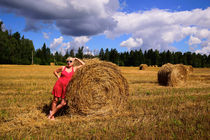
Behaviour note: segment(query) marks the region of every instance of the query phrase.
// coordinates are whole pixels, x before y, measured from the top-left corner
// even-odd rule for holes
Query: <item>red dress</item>
[[[61,76],[60,77],[56,82],[53,89],[52,94],[57,97],[65,98],[66,92],[65,94],[66,90],[66,87],[71,79],[74,73],[73,66],[72,67],[72,71],[70,72],[65,71],[66,67],[64,69],[61,73]]]

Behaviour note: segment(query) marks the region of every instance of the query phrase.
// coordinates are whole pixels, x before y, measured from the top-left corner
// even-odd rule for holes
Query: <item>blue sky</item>
[[[6,29],[9,30],[13,33],[17,31],[26,38],[33,40],[35,48],[41,48],[44,42],[50,48],[52,52],[59,51],[63,53],[68,49],[73,49],[77,51],[78,47],[85,46],[85,53],[91,53],[96,52],[102,48],[116,48],[119,52],[128,51],[134,49],[157,49],[161,51],[165,50],[178,51],[184,52],[189,51],[204,54],[210,54],[210,0],[155,0],[151,1],[145,0],[93,0],[89,1],[85,0],[44,0],[40,1],[26,0],[12,0],[8,1],[4,0],[0,0],[0,20],[2,20]]]

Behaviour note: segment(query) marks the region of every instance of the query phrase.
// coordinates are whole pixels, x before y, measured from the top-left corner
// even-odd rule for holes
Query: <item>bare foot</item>
[[[54,116],[52,116],[51,112],[53,111],[50,111],[50,113],[48,117],[48,119],[53,120],[55,120]]]

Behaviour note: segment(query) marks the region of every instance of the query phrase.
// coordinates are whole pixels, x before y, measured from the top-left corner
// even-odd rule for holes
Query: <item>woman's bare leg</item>
[[[60,109],[64,106],[66,105],[66,103],[65,99],[62,99],[61,103],[57,106],[56,106],[58,101],[58,97],[54,97],[54,99],[52,105],[52,110],[49,117],[50,119],[54,119],[54,114]]]
[[[59,98],[55,96],[54,95],[53,101],[51,107],[50,113],[48,118],[50,119],[54,119],[54,114],[56,113],[52,114],[55,109],[56,109],[57,103]]]

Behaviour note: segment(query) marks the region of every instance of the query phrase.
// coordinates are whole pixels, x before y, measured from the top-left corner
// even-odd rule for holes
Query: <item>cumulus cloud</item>
[[[209,36],[210,36],[209,32],[210,24],[210,7],[204,10],[200,9],[196,9],[191,11],[187,11],[175,12],[166,10],[154,9],[147,11],[143,11],[135,12],[131,13],[117,12],[112,17],[117,21],[117,25],[113,30],[105,31],[106,36],[109,38],[114,38],[119,36],[125,34],[131,35],[132,38],[141,38],[143,43],[141,47],[143,49],[148,49],[153,48],[151,49],[165,50],[169,49],[170,50],[176,50],[176,48],[172,46],[172,43],[180,41],[184,39],[188,36],[194,36],[187,42],[194,43],[202,43],[203,40],[207,40],[210,41]],[[122,41],[121,45],[128,41]],[[195,42],[195,37],[197,39]],[[138,49],[140,47],[135,47]]]
[[[205,54],[210,54],[210,45],[208,46],[206,46],[201,49],[195,51],[196,53]]]
[[[201,44],[201,48],[194,51],[197,53],[204,54],[208,54],[206,55],[210,54],[210,40],[205,40],[207,41],[203,41]]]
[[[132,48],[139,47],[143,44],[143,40],[140,38],[131,38],[131,36],[128,40],[124,41],[120,44],[120,46],[125,47]]]
[[[189,44],[190,45],[200,44],[201,42],[202,41],[198,38],[191,36],[190,35]]]
[[[49,39],[50,38],[49,33],[43,32],[43,36],[45,39]]]
[[[75,36],[94,35],[102,33],[106,30],[112,30],[116,25],[116,23],[112,17],[113,13],[119,8],[119,0],[92,0],[90,1],[84,0],[30,0],[0,0],[0,7],[5,8],[8,12],[13,12],[20,16],[24,16],[28,21],[37,21],[35,22],[27,22],[25,30],[26,31],[32,30],[35,31],[41,28],[37,24],[41,22],[48,21],[55,22],[57,26],[63,34]]]
[[[55,38],[51,44],[50,43],[50,48],[53,50],[58,49],[56,48],[63,45],[63,40],[64,40],[62,36],[58,37],[60,38]]]
[[[118,0],[93,0],[89,1],[85,0],[13,0],[0,0],[0,7],[7,10],[8,12],[12,12],[20,16],[24,16],[26,19],[26,24],[25,31],[31,30],[36,31],[41,29],[45,23],[55,25],[61,32],[63,34],[77,37],[82,36],[90,36],[100,34],[104,34],[109,38],[114,38],[126,34],[132,37],[120,43],[121,46],[126,46],[133,49],[138,48],[146,49],[171,50],[176,50],[172,43],[181,41],[189,36],[191,36],[188,41],[189,45],[197,44],[201,45],[202,52],[208,53],[208,43],[203,42],[210,42],[210,7],[206,9],[196,9],[189,11],[174,11],[155,9],[144,11],[140,11],[129,13],[118,11],[126,5],[126,3],[121,1],[121,5]],[[68,43],[72,46],[75,42]],[[68,46],[68,45],[64,43],[63,45]],[[142,41],[138,41],[139,38]],[[200,50],[194,50],[198,52]]]
[[[85,54],[89,54],[94,55],[94,52],[90,50],[88,46],[86,46],[86,44],[91,38],[86,36],[74,37],[73,36],[73,40],[68,42],[64,42],[64,40],[62,36],[58,37],[60,38],[55,38],[51,44],[50,43],[50,48],[53,52],[54,54],[57,51],[62,53],[62,55],[65,55],[66,52],[72,50],[73,50],[75,54],[76,54],[78,50],[80,47],[84,47],[83,52]]]

